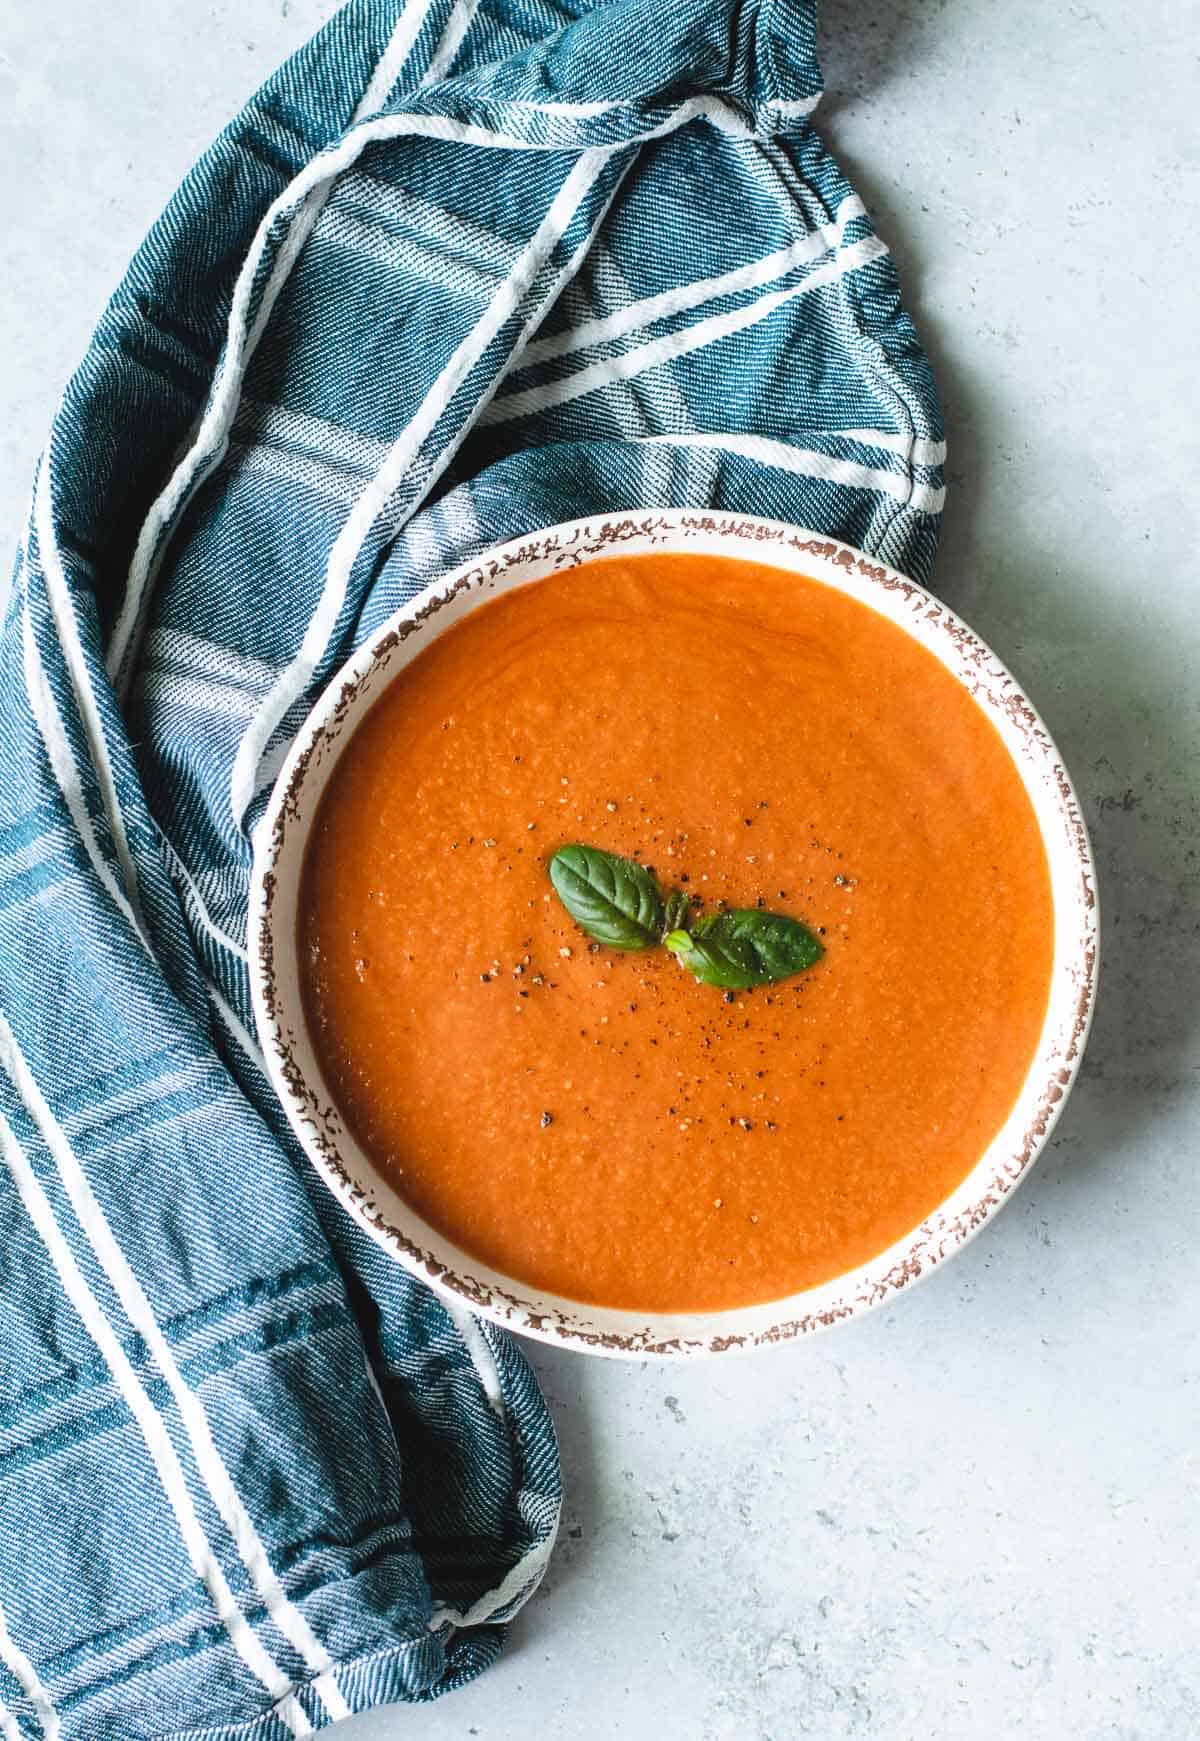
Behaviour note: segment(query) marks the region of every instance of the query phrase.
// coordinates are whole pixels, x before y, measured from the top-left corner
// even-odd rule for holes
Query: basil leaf
[[[572,918],[591,937],[613,949],[636,951],[658,945],[663,932],[664,902],[656,877],[640,863],[585,845],[571,844],[559,848],[549,861],[549,875],[558,896]]]
[[[664,937],[665,945],[701,983],[732,989],[746,989],[790,977],[812,966],[824,953],[823,946],[813,931],[796,919],[758,909],[730,909],[698,920],[691,933],[676,928]]]

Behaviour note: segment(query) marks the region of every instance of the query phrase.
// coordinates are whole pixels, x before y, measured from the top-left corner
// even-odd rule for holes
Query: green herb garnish
[[[641,864],[593,847],[574,844],[561,847],[549,860],[549,876],[566,910],[589,936],[611,948],[628,951],[648,949],[664,944],[699,982],[729,989],[746,989],[788,978],[814,965],[825,952],[816,934],[799,920],[759,908],[730,909],[692,920],[690,898],[678,888],[664,894],[653,872]]]
[[[691,930],[674,929],[663,938],[666,947],[703,983],[734,989],[770,983],[795,975],[814,965],[823,953],[823,946],[813,932],[799,920],[758,909],[728,909],[698,920]]]
[[[656,877],[642,865],[590,846],[568,845],[560,848],[549,861],[549,874],[557,894],[569,913],[588,935],[611,948],[628,951],[652,948],[663,939],[666,908]]]

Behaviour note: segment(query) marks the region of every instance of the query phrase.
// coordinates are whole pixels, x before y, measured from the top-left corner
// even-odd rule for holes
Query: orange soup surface
[[[397,676],[347,744],[322,802],[308,849],[299,921],[309,1017],[328,1082],[359,1141],[410,1204],[459,1246],[517,1281],[585,1302],[642,1310],[707,1311],[776,1299],[859,1266],[915,1227],[967,1174],[1010,1112],[1033,1056],[1046,1007],[1053,946],[1048,868],[1031,806],[995,728],[939,662],[881,615],[824,584],[739,560],[695,555],[611,557],[495,597],[446,631]],[[696,982],[665,950],[625,954],[590,945],[552,893],[545,863],[567,841],[641,858],[712,909],[762,903],[821,930],[825,957],[800,977],[732,995]]]

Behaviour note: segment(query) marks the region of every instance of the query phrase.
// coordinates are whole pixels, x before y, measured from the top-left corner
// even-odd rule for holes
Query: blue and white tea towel
[[[66,393],[41,461],[0,647],[0,1735],[90,1741],[301,1736],[371,1704],[435,1696],[482,1669],[543,1570],[555,1535],[560,1486],[552,1428],[530,1371],[508,1338],[446,1308],[382,1256],[326,1196],[290,1142],[251,1034],[244,931],[252,830],[290,739],[317,693],[360,638],[439,570],[493,542],[582,512],[674,504],[779,516],[839,535],[924,579],[937,543],[943,451],[935,392],[885,248],[808,121],[819,93],[811,6],[786,0],[354,0],[258,94],[191,173],[133,261]]]

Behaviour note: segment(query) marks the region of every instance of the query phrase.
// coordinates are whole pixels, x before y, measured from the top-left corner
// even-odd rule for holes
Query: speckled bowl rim
[[[294,741],[255,836],[248,939],[253,1010],[268,1072],[294,1132],[329,1190],[384,1250],[453,1305],[486,1316],[519,1333],[594,1354],[640,1358],[706,1355],[776,1344],[846,1322],[888,1301],[953,1255],[1005,1204],[1043,1149],[1077,1074],[1094,1007],[1099,943],[1099,918],[1092,851],[1078,801],[1061,757],[1036,711],[1003,664],[960,618],[913,581],[849,546],[814,532],[759,518],[680,509],[594,516],[552,527],[502,545],[440,577],[377,629],[328,685]],[[1047,852],[1055,907],[1055,949],[1049,1006],[1038,1050],[1012,1115],[961,1185],[920,1226],[867,1264],[820,1286],[778,1301],[716,1313],[622,1313],[536,1292],[478,1262],[428,1226],[372,1167],[342,1120],[308,1038],[299,986],[295,925],[299,873],[309,823],[341,748],[388,681],[444,628],[496,593],[598,557],[658,551],[712,552],[770,564],[824,582],[874,608],[931,650],[969,691],[1000,732],[1032,801]]]

